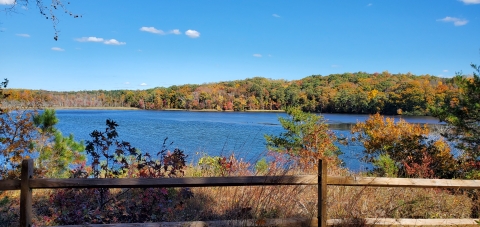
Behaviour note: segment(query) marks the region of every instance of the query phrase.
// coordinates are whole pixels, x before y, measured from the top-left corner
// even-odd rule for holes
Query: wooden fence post
[[[326,208],[327,192],[327,162],[321,159],[319,159],[318,164],[318,216],[318,226],[325,227],[327,226],[327,212]]]
[[[32,192],[29,181],[33,176],[33,159],[22,160],[21,177],[21,183],[20,206],[20,227],[31,227],[32,211]]]

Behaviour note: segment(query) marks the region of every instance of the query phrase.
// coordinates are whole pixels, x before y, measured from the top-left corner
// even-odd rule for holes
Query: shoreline
[[[44,109],[67,110],[141,110],[162,111],[176,111],[197,112],[269,112],[273,113],[278,112],[286,112],[283,110],[249,110],[241,111],[227,110],[205,109],[198,110],[178,109],[143,109],[132,107],[44,107],[46,108],[41,108]]]
[[[196,110],[188,109],[162,109],[157,111],[180,111],[197,112],[286,112],[283,110],[247,110],[243,111],[225,110],[207,109]]]
[[[45,107],[41,109],[45,109],[64,110],[101,110],[140,110],[142,109],[131,107]]]

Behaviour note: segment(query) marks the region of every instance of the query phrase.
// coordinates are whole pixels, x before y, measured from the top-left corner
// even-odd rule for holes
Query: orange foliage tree
[[[401,119],[395,122],[394,118],[386,118],[378,114],[370,116],[366,121],[357,123],[351,130],[353,135],[352,140],[361,142],[365,148],[363,160],[372,163],[375,167],[374,172],[381,176],[390,175],[395,172],[400,177],[448,178],[455,176],[457,162],[451,153],[449,145],[442,139],[434,140],[428,138],[429,130],[426,126],[422,126],[418,124],[411,124]]]

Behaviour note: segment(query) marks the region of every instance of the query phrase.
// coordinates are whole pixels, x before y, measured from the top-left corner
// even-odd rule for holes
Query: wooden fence
[[[182,178],[164,178],[108,179],[33,179],[33,160],[30,159],[22,161],[21,180],[4,180],[0,181],[0,191],[5,190],[21,190],[20,199],[20,223],[22,227],[31,226],[32,210],[32,189],[84,188],[150,188],[161,187],[165,188],[172,187],[205,187],[228,186],[254,186],[277,185],[318,185],[318,226],[327,226],[326,197],[327,185],[346,186],[398,187],[433,188],[474,189],[480,189],[480,180],[460,180],[438,179],[393,178],[355,177],[335,177],[331,176],[327,177],[327,170],[325,161],[319,160],[319,170],[318,175],[288,176],[255,176],[233,177],[204,177]],[[456,224],[449,219],[430,219],[436,221],[430,223],[446,223],[449,225]],[[385,219],[384,222],[390,224],[397,220],[389,220]],[[339,220],[329,220],[330,225]],[[428,222],[429,219],[421,219],[423,223]],[[468,219],[468,223],[474,223],[473,219]]]

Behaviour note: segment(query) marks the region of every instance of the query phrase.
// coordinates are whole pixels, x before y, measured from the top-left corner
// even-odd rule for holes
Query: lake
[[[284,131],[279,122],[277,117],[286,117],[286,113],[256,112],[202,112],[180,111],[155,111],[133,110],[56,110],[59,120],[58,127],[65,136],[73,132],[76,140],[91,140],[89,134],[94,130],[104,131],[106,119],[112,119],[119,124],[118,131],[120,139],[129,142],[134,146],[144,152],[156,153],[160,150],[164,140],[167,136],[169,142],[173,142],[171,149],[178,148],[184,150],[189,157],[189,162],[193,162],[205,154],[213,156],[223,155],[228,156],[233,153],[238,158],[242,158],[247,161],[254,162],[265,156],[266,150],[264,135],[269,134],[277,135]],[[322,114],[331,128],[339,136],[348,136],[350,127],[358,121],[365,121],[369,115],[341,114]],[[339,146],[344,154],[341,157],[347,167],[354,171],[361,170],[369,166],[359,161],[361,154],[362,146]],[[421,116],[401,116],[410,123],[439,124],[437,118]]]

